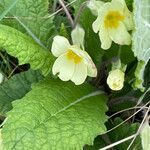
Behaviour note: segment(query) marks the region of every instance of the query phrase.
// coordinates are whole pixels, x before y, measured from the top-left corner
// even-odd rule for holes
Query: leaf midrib
[[[89,94],[85,95],[73,102],[63,108],[59,111],[55,113],[46,119],[44,120],[38,125],[31,129],[34,130],[38,128],[43,124],[47,122],[53,117],[62,112],[79,103],[80,102],[81,102],[86,99],[91,97],[103,94],[105,92],[99,91],[94,91],[96,92],[92,92]],[[16,142],[13,146],[12,148],[15,148],[16,146],[20,141],[21,140],[25,137],[28,132],[27,132],[17,141]]]

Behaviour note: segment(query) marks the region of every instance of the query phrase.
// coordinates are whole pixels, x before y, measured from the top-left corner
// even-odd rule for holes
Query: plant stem
[[[59,0],[60,5],[61,5],[65,12],[70,23],[72,28],[74,27],[74,22],[71,16],[71,15],[68,10],[66,6],[65,5],[63,0]]]
[[[132,135],[128,137],[116,142],[105,147],[98,150],[106,150],[111,148],[122,143],[131,139],[134,138],[135,134],[133,135]]]
[[[77,24],[81,14],[85,7],[88,1],[84,1],[86,2],[82,3],[77,14],[75,18],[74,29]]]
[[[139,128],[137,132],[134,136],[133,139],[127,149],[128,150],[130,149],[136,138],[140,133],[144,123],[147,118],[148,114],[150,110],[150,106],[149,106],[142,121]]]

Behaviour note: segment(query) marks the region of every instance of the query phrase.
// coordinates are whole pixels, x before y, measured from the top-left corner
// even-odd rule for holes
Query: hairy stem
[[[72,28],[74,27],[74,22],[71,16],[71,15],[68,10],[66,6],[65,5],[63,0],[59,0],[60,5],[61,5],[65,12],[70,23]]]

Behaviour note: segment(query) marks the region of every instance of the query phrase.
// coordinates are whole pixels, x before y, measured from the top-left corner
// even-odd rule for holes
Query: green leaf
[[[1,15],[0,16],[0,20],[4,18],[7,13],[14,7],[18,0],[14,0],[10,2],[9,5],[3,10],[2,8],[3,11]],[[1,5],[1,0],[0,3]]]
[[[8,113],[8,117],[5,122],[2,131],[2,136],[3,142],[5,149],[9,150],[16,149],[16,150],[25,148],[28,150],[44,150],[53,149],[70,150],[74,149],[77,150],[81,150],[84,145],[87,144],[91,145],[95,137],[99,134],[101,134],[106,131],[104,123],[105,123],[108,117],[104,114],[107,110],[106,102],[106,98],[102,92],[98,91],[94,92],[94,88],[87,84],[84,84],[80,86],[76,86],[70,82],[62,82],[58,80],[45,79],[45,80],[33,86],[32,91],[29,92],[25,97],[18,101],[13,101],[13,109]]]
[[[120,56],[119,56],[122,63],[124,64],[128,64],[132,63],[135,59],[134,55],[131,49],[131,46],[123,45],[121,46],[114,43],[113,43],[110,49],[109,50],[105,50],[104,53],[104,57],[102,58],[106,61],[111,60],[113,58],[119,57],[118,56],[119,52],[120,54]]]
[[[129,124],[131,123],[124,123],[124,124],[111,131],[104,135],[99,136],[95,139],[94,144],[93,146],[87,146],[86,150],[98,150],[104,147],[123,139],[136,133],[137,129],[138,131],[139,124],[137,123]],[[108,129],[111,129],[115,127],[121,123],[122,123],[123,120],[119,118],[115,118],[115,119],[113,122],[112,119],[109,123],[105,124],[108,126]],[[115,150],[127,150],[128,147],[131,141],[131,140],[124,142],[112,148]],[[142,149],[141,144],[140,137],[137,137],[131,149],[134,150],[140,150]]]
[[[8,54],[15,57],[19,59],[19,65],[28,63],[30,64],[32,69],[34,70],[39,69],[42,71],[43,75],[48,75],[46,74],[50,73],[52,62],[53,64],[53,59],[54,59],[51,53],[37,44],[33,39],[14,29],[10,27],[4,25],[0,25],[0,47],[6,50]]]
[[[112,143],[117,142],[119,140],[123,139],[136,133],[139,127],[139,124],[137,123],[133,123],[125,122],[124,124],[115,129],[111,132],[109,133],[109,137]],[[142,149],[141,144],[140,137],[137,137],[131,149],[134,150],[140,150]],[[131,142],[132,140],[132,139],[116,146],[115,148],[118,150],[122,150],[123,147],[124,149],[125,150],[126,150]],[[123,120],[119,118],[116,118],[113,123],[108,124],[109,128],[112,128],[118,125],[123,122]]]
[[[41,45],[48,46],[49,39],[55,32],[55,28],[53,22],[53,17],[50,17],[49,10],[50,12],[50,8],[49,6],[51,5],[52,1],[46,0],[35,0],[37,1],[31,0],[25,0],[27,1],[22,0],[18,0],[16,4],[12,6],[9,12],[9,13],[5,16],[9,18],[5,18],[2,22],[4,24],[8,25],[17,29],[23,32],[26,32],[31,36]],[[14,0],[4,0],[0,3],[3,8],[4,12],[3,12],[4,14],[8,7],[13,5],[10,4],[14,3]]]
[[[137,68],[136,73],[135,71],[136,80],[134,84],[134,87],[139,89],[144,90],[143,83],[144,73],[145,67],[149,60],[150,56],[150,35],[150,14],[149,16],[150,11],[149,6],[150,8],[150,1],[148,0],[134,0],[134,14],[135,28],[135,32],[134,30],[132,41],[133,39],[133,50],[134,54],[137,58],[139,62]]]
[[[13,77],[6,81],[1,85],[0,86],[0,115],[6,115],[6,114],[12,107],[12,106],[11,102],[17,99],[18,99],[22,98],[25,94],[31,90],[31,84],[34,83],[38,82],[39,80],[43,78],[41,74],[37,71],[30,70],[19,74],[14,75]]]
[[[150,148],[150,141],[149,143],[150,137],[150,127],[148,121],[147,121],[144,126],[143,130],[141,132],[141,137],[143,150],[149,150]]]

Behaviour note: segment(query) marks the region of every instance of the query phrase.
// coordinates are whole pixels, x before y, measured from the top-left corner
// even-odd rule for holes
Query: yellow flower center
[[[117,28],[119,25],[119,21],[123,21],[125,17],[121,14],[119,13],[121,12],[115,11],[108,11],[110,12],[106,15],[105,20],[105,27],[108,28]]]
[[[77,64],[81,62],[82,58],[76,54],[71,50],[68,50],[67,55],[67,57],[69,60],[73,60],[75,64]]]
[[[120,85],[120,83],[118,82],[114,82],[113,85],[114,90],[115,89],[119,87]]]

